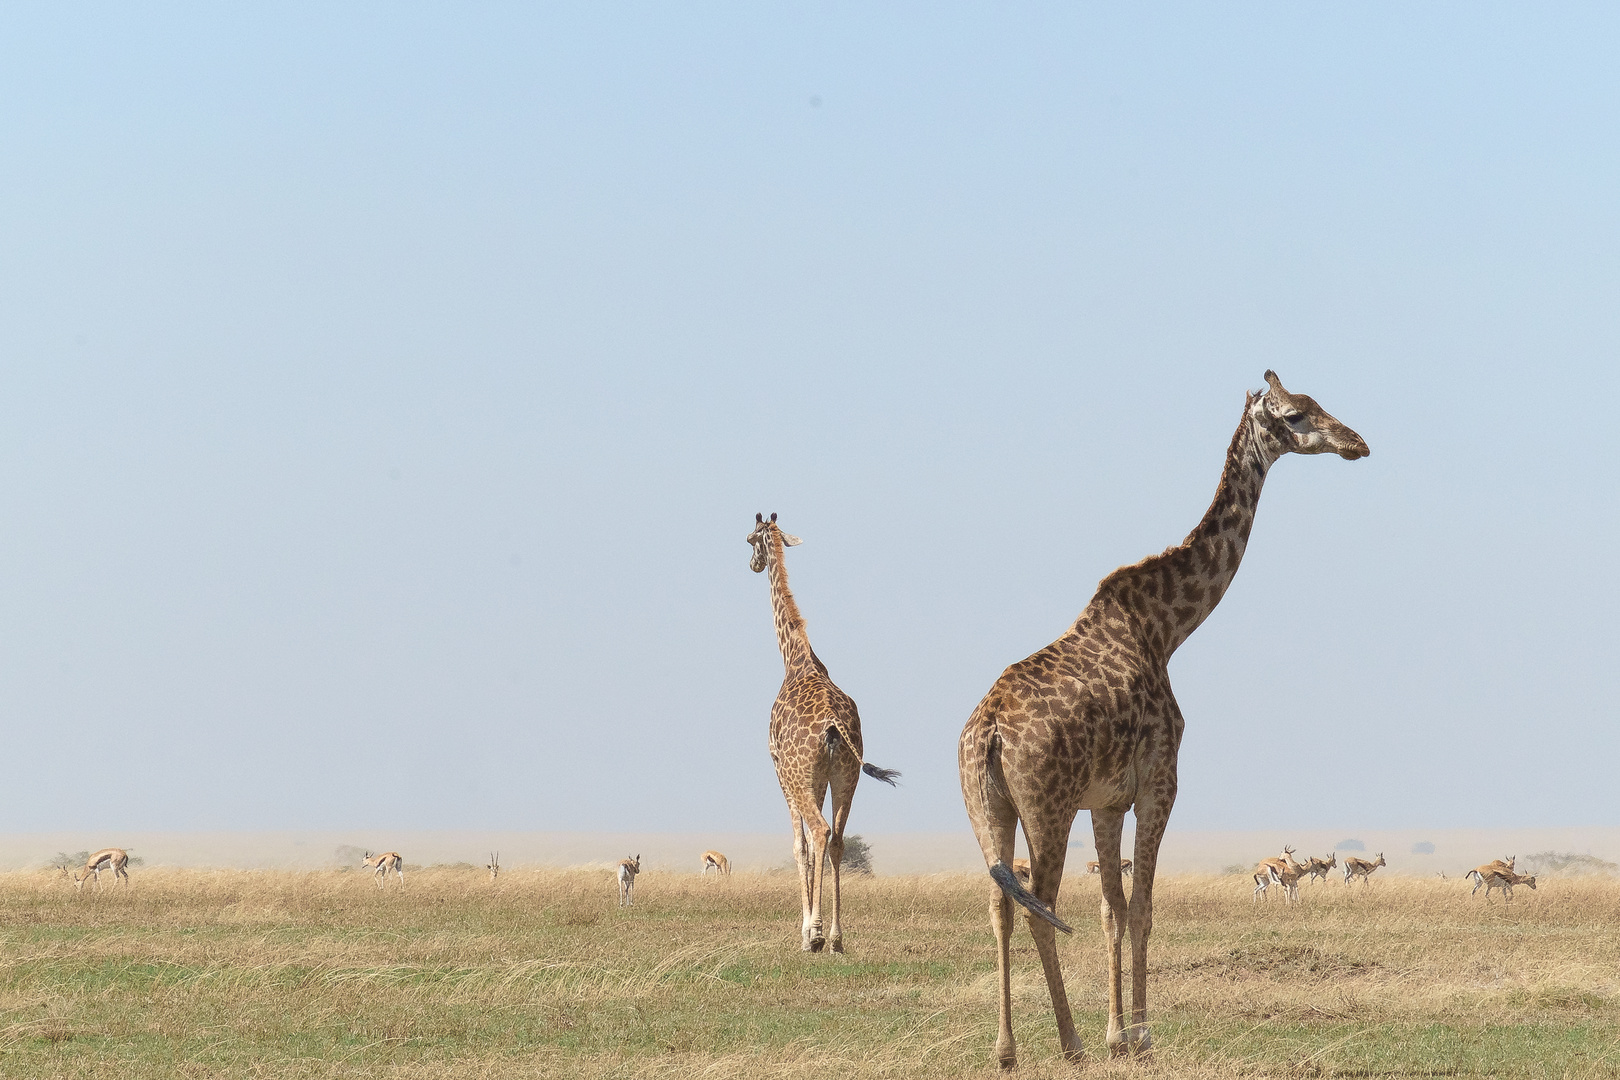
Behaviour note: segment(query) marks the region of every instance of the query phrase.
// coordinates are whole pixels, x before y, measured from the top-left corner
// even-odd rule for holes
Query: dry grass
[[[854,880],[846,890],[846,956],[808,956],[797,950],[797,900],[791,875],[737,875],[727,882],[647,872],[637,882],[637,907],[621,912],[608,871],[510,872],[493,887],[481,870],[408,871],[406,888],[377,892],[368,875],[137,870],[133,887],[83,896],[41,874],[0,875],[0,1076],[243,1077],[915,1077],[991,1075],[995,979],[985,910],[989,883],[978,876]],[[1151,1067],[1092,1059],[1088,1071],[1132,1076],[1620,1076],[1620,882],[1555,879],[1507,904],[1468,898],[1466,883],[1382,878],[1368,886],[1304,885],[1302,905],[1251,904],[1246,877],[1161,880],[1150,986],[1158,1054]],[[1104,958],[1094,917],[1096,878],[1072,878],[1063,906],[1082,928],[1061,947],[1083,1037],[1094,1052],[1101,1044]],[[1054,1057],[1055,1031],[1033,947],[1019,931],[1015,992],[1023,1076],[1074,1075]]]

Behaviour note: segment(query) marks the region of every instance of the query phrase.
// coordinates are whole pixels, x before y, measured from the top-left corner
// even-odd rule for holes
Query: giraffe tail
[[[865,774],[875,779],[886,783],[892,786],[896,786],[896,779],[902,774],[897,770],[882,768],[870,763],[862,763],[862,770]]]
[[[1006,895],[1027,909],[1034,915],[1042,919],[1064,933],[1072,933],[1072,928],[1058,917],[1052,909],[1024,887],[1019,881],[1013,869],[1004,862],[998,859],[989,869],[990,875]]]

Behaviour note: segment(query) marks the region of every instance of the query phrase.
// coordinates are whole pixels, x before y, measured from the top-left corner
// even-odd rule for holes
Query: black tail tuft
[[[866,762],[862,767],[862,771],[867,775],[875,779],[886,783],[892,786],[896,786],[896,780],[901,774],[898,770],[885,769]]]
[[[1043,902],[1023,886],[1010,866],[999,860],[989,868],[989,872],[992,878],[1007,895],[1034,914],[1064,933],[1072,933],[1072,928],[1064,922]]]

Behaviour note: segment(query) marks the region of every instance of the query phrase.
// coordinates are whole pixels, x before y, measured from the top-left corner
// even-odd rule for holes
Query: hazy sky
[[[1000,670],[1061,634],[1108,570],[1178,542],[1206,509],[1244,399],[1269,367],[1367,438],[1370,459],[1287,458],[1271,473],[1246,561],[1224,603],[1171,663],[1187,726],[1174,828],[1363,828],[1620,824],[1616,556],[1620,305],[1620,14],[1600,5],[1117,5],[386,5],[7,8],[0,19],[0,692],[7,738],[0,831],[231,828],[783,830],[788,821],[764,745],[780,675],[764,576],[749,573],[744,535],[759,510],[805,538],[788,565],[818,653],[861,707],[868,759],[906,773],[901,789],[862,784],[851,831],[965,829],[954,756],[959,729]]]

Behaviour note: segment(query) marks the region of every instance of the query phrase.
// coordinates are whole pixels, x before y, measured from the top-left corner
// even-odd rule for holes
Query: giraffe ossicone
[[[989,914],[997,942],[999,993],[998,1062],[1009,1069],[1017,1062],[1011,1023],[1010,946],[1014,902],[1026,908],[1056,1016],[1061,1051],[1072,1060],[1082,1056],[1059,966],[1054,929],[1069,930],[1055,912],[1071,826],[1080,809],[1090,810],[1103,894],[1102,917],[1109,967],[1107,1044],[1114,1055],[1151,1049],[1146,1017],[1147,954],[1157,853],[1177,788],[1176,760],[1184,724],[1166,670],[1171,655],[1219,604],[1243,557],[1265,476],[1283,454],[1335,453],[1351,461],[1369,455],[1364,440],[1305,395],[1287,392],[1273,371],[1265,372],[1266,389],[1248,394],[1211,507],[1182,544],[1107,575],[1073,625],[1052,644],[1004,671],[970,717],[958,745],[963,798],[993,881]],[[1120,866],[1124,815],[1135,809],[1134,886],[1127,906]],[[1121,948],[1127,926],[1132,948],[1132,1012],[1129,1030],[1124,1021]],[[1029,846],[1030,882],[1026,889],[1011,868],[1016,830],[1021,824]]]

